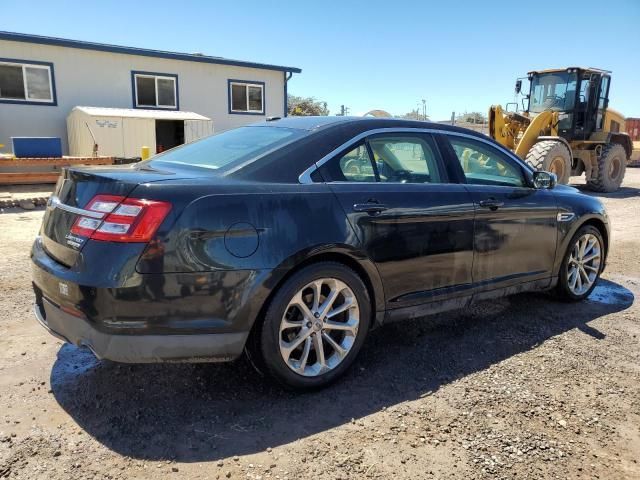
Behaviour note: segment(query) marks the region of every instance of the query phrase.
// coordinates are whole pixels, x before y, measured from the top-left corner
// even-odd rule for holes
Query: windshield
[[[577,77],[577,73],[559,72],[535,75],[531,81],[531,95],[529,108],[530,112],[538,113],[545,110],[564,111],[572,110],[574,106],[576,91]]]
[[[307,133],[302,130],[274,127],[253,127],[243,127],[219,133],[202,139],[170,150],[154,157],[150,161],[157,161],[182,164],[213,169],[217,169],[250,161]]]

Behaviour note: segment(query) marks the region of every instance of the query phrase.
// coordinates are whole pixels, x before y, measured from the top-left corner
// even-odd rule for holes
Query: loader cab
[[[559,112],[558,134],[569,141],[587,140],[595,132],[603,129],[604,115],[607,107],[610,82],[610,72],[596,69],[572,68],[561,70],[551,70],[528,72],[530,87],[528,112],[533,115],[546,110],[551,110]]]

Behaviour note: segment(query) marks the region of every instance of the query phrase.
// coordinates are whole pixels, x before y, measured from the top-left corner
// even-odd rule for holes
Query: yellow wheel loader
[[[522,98],[523,110],[519,111],[515,102],[515,111],[510,112],[498,105],[491,106],[489,113],[489,133],[492,138],[513,151],[535,169],[549,171],[556,174],[560,183],[568,183],[569,177],[585,174],[588,188],[601,192],[613,192],[619,188],[624,177],[626,166],[632,154],[633,145],[630,136],[624,132],[624,117],[608,107],[608,100],[611,72],[593,68],[570,67],[565,69],[557,69],[529,72],[530,91]],[[521,93],[522,79],[516,81],[516,94]]]

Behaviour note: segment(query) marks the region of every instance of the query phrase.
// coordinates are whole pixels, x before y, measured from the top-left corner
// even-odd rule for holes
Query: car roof
[[[282,118],[276,118],[252,124],[251,126],[265,126],[306,130],[310,132],[327,129],[333,127],[343,127],[345,126],[354,127],[362,131],[381,128],[405,128],[428,129],[447,131],[455,131],[481,137],[485,137],[483,134],[467,129],[451,125],[425,121],[411,120],[395,118],[358,117],[342,116],[290,116]]]
[[[329,154],[355,137],[371,131],[389,129],[411,129],[422,130],[427,129],[443,133],[456,132],[486,140],[490,140],[487,136],[475,131],[445,124],[401,119],[364,117],[323,116],[325,117],[289,117],[270,120],[252,124],[248,127],[261,127],[282,128],[297,130],[299,134],[295,140],[273,151],[256,161],[250,162],[233,172],[233,177],[251,181],[282,183],[297,183],[300,174],[306,170],[311,164]]]

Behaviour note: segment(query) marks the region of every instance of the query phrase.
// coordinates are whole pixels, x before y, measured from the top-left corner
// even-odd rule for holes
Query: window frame
[[[443,143],[447,144],[448,155],[461,183],[469,185],[481,185],[494,187],[514,189],[515,188],[532,188],[530,171],[519,161],[515,161],[511,155],[487,141],[468,135],[456,135],[455,132],[442,131],[439,135]],[[489,184],[469,183],[466,176],[459,159],[451,142],[450,137],[461,137],[463,141],[476,142],[480,144],[486,150],[493,150],[498,157],[504,160],[508,164],[519,171],[523,180],[523,185],[511,185]]]
[[[3,58],[0,58],[0,64],[12,66],[21,67],[23,84],[25,95],[25,99],[4,98],[0,97],[0,103],[9,104],[35,105],[48,106],[57,106],[57,97],[55,81],[54,66],[52,62]],[[25,67],[28,67],[48,70],[49,74],[49,90],[51,97],[50,99],[34,99],[28,98],[28,87],[26,77],[26,72]]]
[[[298,175],[299,184],[310,184],[319,182],[312,179],[312,175],[317,171],[322,178],[321,170],[324,165],[342,152],[346,152],[348,148],[369,136],[378,133],[421,133],[430,134],[436,143],[444,166],[449,183],[457,183],[466,184],[466,179],[453,149],[445,135],[467,138],[486,144],[500,152],[521,168],[526,179],[529,187],[533,187],[533,169],[511,151],[487,137],[483,138],[477,134],[471,134],[448,128],[419,128],[405,126],[399,127],[373,128],[362,132],[347,140],[337,147],[314,162]],[[321,183],[328,183],[324,178]]]
[[[178,75],[176,74],[131,70],[132,92],[132,105],[134,109],[160,110],[177,111],[180,109],[179,100],[179,88]],[[156,105],[142,105],[138,104],[137,77],[148,78],[154,78]],[[174,94],[175,106],[164,106],[158,105],[158,79],[169,80],[173,80],[174,84]]]
[[[228,113],[236,115],[253,115],[264,116],[266,111],[266,90],[265,83],[266,82],[234,79],[227,79],[228,89]],[[247,110],[234,110],[232,100],[232,89],[233,85],[239,85],[245,87],[247,102]],[[249,110],[249,87],[257,87],[261,89],[261,94],[262,106],[261,110]]]

